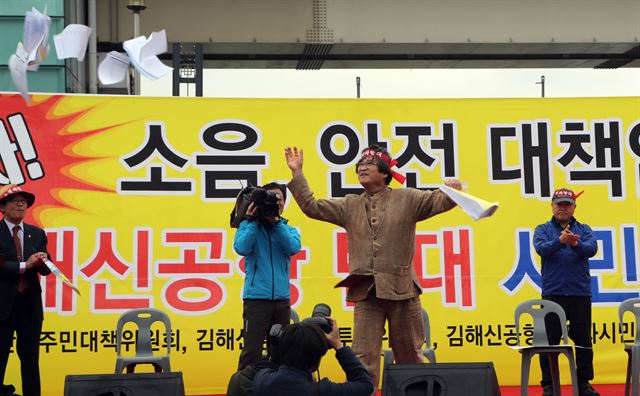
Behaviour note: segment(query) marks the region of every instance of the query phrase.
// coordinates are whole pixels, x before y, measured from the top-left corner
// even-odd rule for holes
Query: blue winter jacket
[[[559,242],[559,238],[563,229],[557,221],[553,219],[536,227],[534,234],[533,242],[536,252],[541,256],[542,288],[542,296],[591,296],[589,264],[589,258],[594,256],[597,251],[597,241],[588,225],[580,223],[573,217],[571,221],[569,230],[573,233],[581,236],[576,248]]]
[[[257,220],[242,220],[234,239],[234,251],[245,258],[245,278],[243,294],[243,299],[254,299],[285,300],[290,298],[289,279],[289,269],[290,257],[298,252],[301,248],[301,240],[299,232],[293,227],[288,225],[286,219],[282,218],[272,225],[264,224]]]

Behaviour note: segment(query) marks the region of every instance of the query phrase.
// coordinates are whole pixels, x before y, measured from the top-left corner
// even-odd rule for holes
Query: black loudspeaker
[[[184,386],[181,372],[171,372],[169,373],[140,373],[118,374],[80,375],[67,375],[65,379],[64,396],[171,396],[185,396]]]
[[[383,374],[382,395],[389,396],[501,396],[495,371],[492,362],[483,362],[481,363],[459,363],[391,364],[386,367]]]

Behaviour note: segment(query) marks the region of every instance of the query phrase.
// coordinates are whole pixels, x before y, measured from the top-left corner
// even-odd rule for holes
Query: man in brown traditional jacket
[[[360,184],[364,187],[365,193],[334,199],[315,199],[303,174],[303,152],[296,147],[285,149],[286,162],[292,172],[292,179],[288,186],[302,211],[311,218],[329,222],[344,227],[347,232],[350,276],[347,300],[355,303],[353,349],[369,372],[376,389],[379,383],[380,360],[385,321],[389,320],[389,340],[397,363],[422,363],[421,346],[426,341],[419,296],[422,290],[413,266],[415,242],[416,223],[453,208],[456,204],[439,190],[425,191],[410,188],[390,189],[388,185],[393,177],[400,176],[390,169],[394,164],[386,150],[377,146],[371,146],[364,150],[356,168]],[[460,191],[461,183],[457,180],[447,180],[445,184]]]

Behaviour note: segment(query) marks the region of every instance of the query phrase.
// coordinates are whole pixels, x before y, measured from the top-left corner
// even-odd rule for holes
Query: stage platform
[[[594,388],[603,396],[624,396],[624,384],[602,385],[598,384],[594,384]],[[501,391],[501,396],[520,396],[520,389],[519,385],[514,387],[500,387]],[[542,388],[539,386],[529,386],[529,396],[540,396],[542,393]],[[570,385],[561,386],[561,391],[562,395],[572,395],[572,390]]]
[[[624,384],[603,385],[599,384],[594,384],[594,388],[603,396],[624,396]],[[520,386],[501,386],[501,396],[520,396]],[[529,386],[529,396],[540,396],[542,393],[542,388],[539,386]],[[561,387],[562,395],[571,395],[571,386],[567,385]],[[226,396],[223,394],[218,395],[191,395],[194,396]],[[381,391],[379,390],[376,396],[381,396]]]

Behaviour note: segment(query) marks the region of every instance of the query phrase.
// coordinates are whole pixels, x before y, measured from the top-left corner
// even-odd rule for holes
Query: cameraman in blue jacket
[[[244,347],[239,358],[238,371],[249,365],[261,359],[264,341],[272,325],[279,324],[286,328],[290,321],[290,298],[289,271],[290,257],[301,249],[300,233],[282,217],[286,196],[286,186],[272,181],[261,188],[268,193],[262,195],[252,194],[253,200],[247,210],[247,218],[241,222],[235,236],[233,246],[236,253],[244,256],[245,276],[243,295],[243,323]],[[277,209],[274,201],[277,196]]]

